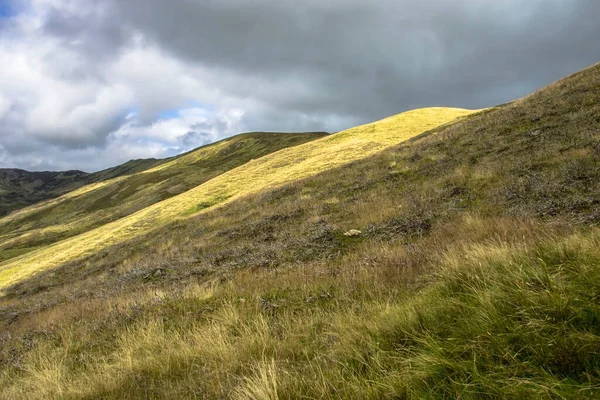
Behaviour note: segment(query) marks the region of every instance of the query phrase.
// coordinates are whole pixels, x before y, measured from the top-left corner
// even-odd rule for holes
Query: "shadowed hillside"
[[[80,186],[80,182],[83,182],[88,175],[84,172],[80,171],[48,172],[30,172],[18,169],[0,169],[0,218],[12,211],[46,199],[57,197]]]
[[[289,146],[293,146],[322,137],[326,133],[262,133],[257,132],[239,135],[195,150],[179,156],[163,160],[134,160],[119,166],[85,176],[83,179],[91,183],[69,192],[58,198],[20,210],[0,220],[0,261],[35,249],[81,233],[131,214],[146,207],[184,192],[220,174],[254,159]]]
[[[0,384],[7,398],[142,398],[333,399],[537,398],[594,399],[600,396],[600,102],[600,66],[593,66],[512,103],[454,119],[446,116],[425,127],[422,122],[448,110],[434,109],[399,116],[268,155],[222,175],[191,190],[130,216],[125,225],[110,225],[0,265],[5,292],[0,300]],[[375,148],[373,136],[385,144]]]

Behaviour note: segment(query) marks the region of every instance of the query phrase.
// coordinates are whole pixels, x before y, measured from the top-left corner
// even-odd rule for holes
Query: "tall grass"
[[[517,221],[495,221],[469,215],[453,231],[469,233],[470,242],[444,242],[442,233],[423,242],[436,266],[417,285],[390,279],[393,265],[385,248],[372,249],[370,264],[349,256],[324,274],[314,269],[247,273],[242,272],[231,282],[212,289],[192,288],[186,293],[174,293],[131,305],[125,314],[137,314],[136,322],[121,331],[104,332],[101,339],[92,337],[93,332],[69,327],[52,339],[45,339],[29,353],[20,368],[5,371],[1,381],[7,399],[34,398],[218,398],[227,397],[269,399],[300,398],[596,398],[600,393],[600,338],[598,294],[600,290],[600,230],[578,232],[561,238],[556,231]],[[90,345],[103,348],[93,357],[77,361]],[[398,252],[397,265],[410,255]],[[508,229],[516,233],[499,238]],[[521,241],[523,232],[530,237]]]

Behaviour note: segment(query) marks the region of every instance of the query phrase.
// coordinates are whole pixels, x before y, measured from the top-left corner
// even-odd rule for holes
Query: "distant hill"
[[[82,186],[92,183],[135,173],[154,167],[168,161],[169,159],[158,160],[154,159],[139,159],[130,161],[121,165],[93,173],[88,173],[76,170],[54,172],[54,171],[31,172],[20,169],[12,169],[8,168],[0,169],[0,217],[14,211],[42,201],[58,197]]]
[[[309,136],[302,134],[296,135],[296,143],[310,140],[306,143],[291,147],[289,142],[294,136],[268,133],[243,135],[205,147],[159,166],[133,175],[116,178],[85,186],[60,197],[16,212],[0,220],[0,249],[4,249],[5,259],[31,251],[11,264],[1,265],[0,286],[27,274],[104,248],[159,228],[178,219],[187,219],[198,213],[224,204],[246,195],[294,181],[370,156],[386,148],[466,116],[475,111],[452,108],[428,108],[408,112],[330,135],[316,134]]]
[[[86,178],[90,174],[80,171],[48,172],[30,172],[19,169],[0,169],[0,216],[6,215],[11,211],[51,198],[57,197],[82,185]]]
[[[184,154],[164,159],[141,159],[131,160],[123,164],[93,173],[88,173],[76,170],[55,172],[53,171],[31,172],[20,169],[12,169],[8,168],[0,169],[0,217],[14,211],[42,201],[55,198],[83,186],[90,184],[137,173],[186,156],[186,155],[197,150],[193,150]],[[324,132],[311,132],[302,139],[313,139],[328,134]],[[297,144],[297,137],[290,139],[290,145]],[[255,132],[244,135],[261,135],[267,132]]]

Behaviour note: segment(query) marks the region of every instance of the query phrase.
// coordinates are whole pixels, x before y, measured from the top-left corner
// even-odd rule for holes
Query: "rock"
[[[541,130],[537,129],[539,130],[536,130],[529,132],[529,135],[532,136],[539,136],[537,135],[541,134]]]
[[[344,236],[351,237],[357,237],[361,235],[363,233],[359,230],[355,229],[352,229],[344,233]]]
[[[166,273],[165,269],[159,267],[154,269],[149,273],[145,275],[142,279],[144,283],[147,282],[154,280],[154,279],[162,277],[166,275]]]

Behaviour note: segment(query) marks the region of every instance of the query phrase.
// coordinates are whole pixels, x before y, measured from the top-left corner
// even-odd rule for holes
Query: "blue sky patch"
[[[175,118],[179,116],[179,110],[181,109],[169,109],[171,110],[166,110],[159,113],[157,117],[158,119],[162,119],[162,120]]]
[[[0,18],[9,18],[17,14],[15,7],[15,6],[12,1],[6,0],[0,0]]]
[[[206,105],[194,100],[190,100],[180,107],[171,109],[164,110],[157,114],[157,119],[163,120],[175,118],[179,117],[182,110],[190,109],[195,108],[199,108],[204,110],[210,113],[215,113],[216,107],[212,105]]]

